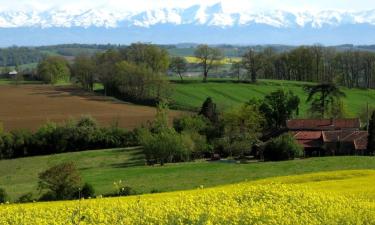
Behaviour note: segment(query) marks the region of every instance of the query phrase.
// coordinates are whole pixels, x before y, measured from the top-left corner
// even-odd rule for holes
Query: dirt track
[[[10,130],[23,128],[35,130],[47,121],[62,122],[70,118],[77,118],[83,115],[90,115],[99,121],[100,125],[108,125],[117,120],[120,126],[131,129],[141,125],[154,118],[156,108],[124,103],[111,98],[100,96],[96,96],[82,91],[76,88],[63,86],[59,87],[55,87],[46,85],[22,85],[20,86],[0,85],[0,120],[5,130]],[[177,116],[181,112],[174,111],[170,111],[170,117]]]

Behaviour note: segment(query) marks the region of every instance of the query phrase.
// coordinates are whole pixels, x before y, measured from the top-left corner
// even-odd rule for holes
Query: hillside
[[[59,224],[212,224],[363,224],[375,224],[374,208],[375,191],[374,186],[375,174],[374,170],[357,170],[355,171],[338,171],[267,179],[256,182],[250,182],[207,189],[202,186],[196,190],[130,197],[58,202],[5,205],[0,206],[0,223],[9,224],[48,224],[52,221]]]
[[[21,129],[36,129],[48,121],[61,122],[73,118],[77,118],[83,115],[90,115],[96,119],[102,125],[109,125],[114,123],[118,123],[120,127],[131,129],[146,123],[148,121],[153,120],[156,112],[155,108],[151,107],[141,106],[123,102],[109,97],[101,96],[86,92],[76,87],[67,85],[60,86],[40,85],[0,85],[0,93],[7,93],[5,94],[0,94],[0,121],[6,130]],[[181,113],[176,111],[170,111],[171,118]],[[7,84],[6,80],[0,82]]]
[[[55,155],[24,158],[9,160],[0,160],[0,167],[0,187],[5,188],[13,200],[28,192],[32,192],[37,196],[37,177],[39,173],[51,166],[63,162],[74,161],[83,175],[84,181],[91,183],[95,188],[98,194],[106,194],[114,191],[113,182],[121,180],[127,185],[132,187],[139,193],[149,193],[156,190],[161,192],[181,190],[194,189],[202,185],[205,187],[211,187],[221,185],[254,180],[271,177],[327,171],[355,169],[375,169],[375,158],[371,157],[335,157],[315,158],[282,162],[277,162],[238,164],[230,161],[212,162],[201,161],[189,163],[169,164],[162,167],[158,166],[144,166],[144,157],[141,150],[132,148],[130,149],[119,149],[101,150],[61,154]]]
[[[303,90],[303,86],[308,83],[304,82],[267,80],[259,80],[257,84],[237,83],[232,80],[216,79],[212,79],[207,83],[203,83],[200,78],[191,78],[182,83],[175,80],[174,85],[173,106],[176,108],[195,110],[199,108],[207,97],[212,97],[214,101],[218,105],[219,109],[224,109],[230,107],[234,107],[246,102],[252,98],[256,98],[259,99],[270,93],[279,89],[290,90],[299,96],[301,100],[300,109],[300,115],[301,117],[305,116],[308,108],[306,101],[307,96]],[[369,102],[370,106],[375,106],[375,90],[354,89],[342,88],[342,90],[346,93],[347,97],[343,99],[346,112],[348,117],[355,117],[366,107],[366,103]]]

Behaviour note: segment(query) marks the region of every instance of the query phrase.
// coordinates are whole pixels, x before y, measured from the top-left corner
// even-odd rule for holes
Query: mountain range
[[[65,43],[112,43],[125,44],[138,41],[165,44],[184,42],[192,42],[216,44],[221,43],[244,44],[289,44],[294,45],[319,43],[328,45],[349,43],[356,44],[375,44],[375,9],[360,11],[327,10],[314,12],[310,11],[301,11],[295,12],[278,10],[274,11],[230,13],[224,11],[222,5],[218,3],[210,6],[195,5],[188,8],[167,8],[134,13],[120,10],[94,9],[69,10],[56,8],[45,11],[0,11],[0,46],[17,45],[43,45]]]

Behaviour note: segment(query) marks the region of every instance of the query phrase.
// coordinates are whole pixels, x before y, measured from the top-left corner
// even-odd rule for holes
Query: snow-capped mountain
[[[220,3],[210,6],[202,6],[196,5],[185,9],[177,8],[159,9],[135,13],[124,11],[117,11],[106,9],[85,9],[79,10],[51,9],[47,11],[22,11],[0,12],[0,28],[29,27],[39,27],[43,28],[58,27],[99,27],[114,28],[128,26],[148,27],[159,24],[189,25],[201,25],[222,27],[241,26],[247,26],[253,24],[261,24],[281,28],[310,26],[314,28],[320,28],[326,25],[335,26],[351,24],[364,24],[375,25],[375,10],[362,11],[354,12],[334,10],[321,11],[313,13],[308,11],[293,12],[283,11],[229,13],[224,11]]]
[[[351,43],[356,44],[375,44],[375,8],[364,11],[332,10],[310,11],[285,11],[279,10],[267,11],[226,12],[220,3],[207,6],[199,5],[194,5],[187,8],[163,8],[137,12],[115,9],[101,8],[73,9],[53,8],[43,11],[28,10],[18,11],[0,11],[0,45],[37,45],[67,43],[119,43],[123,44],[139,41],[159,43],[167,43],[190,42],[250,44],[310,44],[314,43],[331,44]]]

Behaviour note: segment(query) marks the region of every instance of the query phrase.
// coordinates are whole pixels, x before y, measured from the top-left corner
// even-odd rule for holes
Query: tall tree
[[[187,71],[187,61],[184,57],[180,57],[176,56],[178,57],[172,57],[170,61],[170,69],[174,72],[180,76],[181,81],[183,81],[183,76],[181,75]]]
[[[116,90],[116,69],[115,65],[122,60],[121,56],[119,52],[114,50],[109,50],[103,53],[99,54],[97,54],[94,59],[96,66],[96,72],[101,83],[103,84],[104,88],[104,94],[107,95],[111,95],[115,94]]]
[[[311,103],[310,111],[313,115],[318,114],[319,117],[324,118],[327,116],[333,116],[331,112],[336,109],[336,105],[334,104],[341,103],[341,98],[346,97],[345,93],[340,90],[339,87],[332,83],[322,83],[317,85],[312,86],[308,85],[304,87],[304,89],[308,95],[306,102]]]
[[[374,155],[375,151],[375,110],[372,114],[371,119],[369,122],[368,139],[366,155]]]
[[[199,45],[196,49],[194,53],[195,57],[198,59],[199,63],[203,70],[203,81],[206,82],[207,80],[208,74],[211,70],[212,69],[221,65],[222,64],[223,54],[221,50],[217,48],[212,48],[207,45]]]
[[[241,77],[241,74],[242,66],[241,62],[233,62],[231,66],[231,69],[230,69],[232,76],[237,78],[237,81],[240,81]]]
[[[208,97],[204,102],[199,113],[199,115],[201,115],[205,117],[213,123],[219,122],[218,121],[218,114],[216,106],[217,105],[213,102],[212,98]]]
[[[85,90],[92,91],[93,91],[94,81],[95,68],[95,64],[93,60],[89,57],[85,55],[81,55],[76,57],[73,65],[72,66],[72,74],[82,86]]]
[[[252,146],[256,143],[261,133],[263,121],[264,120],[263,115],[259,112],[258,107],[254,105],[245,104],[239,108],[231,110],[223,114],[224,132],[224,136],[222,139],[224,148],[230,156],[236,155],[243,156],[246,151],[250,151]]]
[[[265,97],[262,104],[260,105],[259,109],[264,115],[267,121],[268,127],[273,128],[280,128],[286,126],[286,121],[299,113],[299,106],[300,100],[298,96],[294,95],[292,91],[286,92],[282,90],[278,90],[267,95]]]
[[[54,84],[61,81],[65,82],[70,80],[70,74],[71,76],[69,65],[66,59],[62,57],[58,56],[50,56],[52,57],[48,57],[42,61],[38,64],[38,74],[42,80],[46,83],[50,84]]]
[[[242,62],[243,66],[247,71],[248,76],[250,76],[252,82],[256,83],[258,72],[261,68],[262,70],[263,63],[263,59],[262,54],[258,53],[251,49],[249,51],[242,56]]]
[[[150,69],[155,73],[164,73],[168,70],[169,64],[169,56],[167,51],[155,45],[139,43],[135,43],[126,48],[121,50],[121,53],[124,60],[140,65],[142,64]]]

